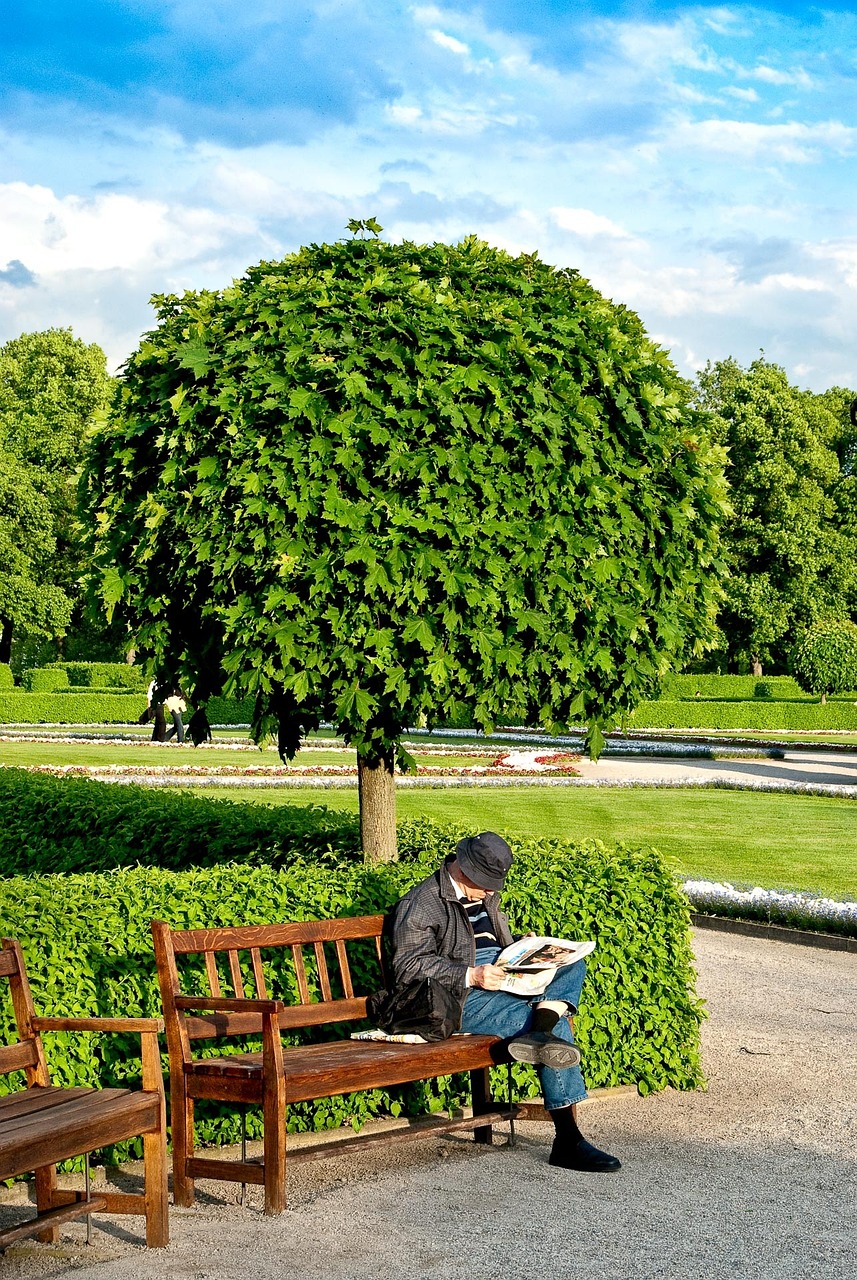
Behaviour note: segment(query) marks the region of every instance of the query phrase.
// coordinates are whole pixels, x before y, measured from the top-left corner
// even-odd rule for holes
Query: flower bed
[[[843,901],[807,893],[764,889],[758,886],[742,889],[731,884],[698,880],[686,880],[682,886],[691,904],[696,910],[709,914],[781,924],[797,928],[839,933],[857,937],[857,901]]]

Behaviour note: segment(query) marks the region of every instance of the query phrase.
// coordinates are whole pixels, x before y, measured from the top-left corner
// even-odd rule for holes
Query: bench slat
[[[267,990],[260,950],[257,946],[250,949],[252,967],[256,989],[256,998],[261,999],[268,999]]]
[[[160,1101],[157,1094],[116,1090],[94,1090],[88,1099],[78,1099],[69,1104],[67,1109],[60,1107],[46,1113],[41,1121],[35,1116],[30,1123],[3,1127],[3,1139],[0,1145],[0,1178],[10,1177],[148,1132],[156,1131],[160,1125]]]
[[[353,988],[347,951],[345,943],[342,939],[336,939],[336,949],[344,995],[348,999],[353,998],[354,993]]]
[[[5,1125],[6,1121],[18,1115],[27,1115],[61,1105],[74,1098],[88,1094],[91,1090],[84,1087],[61,1088],[52,1086],[46,1087],[35,1086],[27,1089],[18,1091],[0,1098],[0,1126]]]
[[[303,957],[302,949],[300,945],[296,944],[290,947],[292,953],[301,1004],[305,1005],[310,1003],[310,999],[306,973],[305,963]]]
[[[302,945],[320,941],[351,940],[380,936],[384,923],[384,916],[379,914],[371,916],[350,917],[322,920],[172,932],[170,936],[174,951],[178,954],[227,950],[245,950],[254,947],[282,946],[295,944]]]
[[[218,997],[222,994],[215,956],[212,952],[208,951],[205,954],[205,966],[210,990],[210,994],[214,997]]]
[[[238,998],[243,998],[245,994],[239,959],[237,951],[231,950],[228,953],[228,959],[234,994]]]
[[[3,948],[0,952],[0,976],[9,976],[16,975],[19,971],[17,956],[13,950]]]
[[[36,1046],[33,1040],[28,1040],[0,1047],[0,1074],[7,1074],[14,1071],[35,1066],[38,1060]]]
[[[313,944],[319,979],[322,995],[322,1000],[326,1002],[332,1001],[332,994],[325,952],[323,943],[317,942]]]

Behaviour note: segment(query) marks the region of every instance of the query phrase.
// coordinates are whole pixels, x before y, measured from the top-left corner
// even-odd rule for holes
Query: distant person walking
[[[148,706],[147,711],[141,719],[141,723],[150,719],[154,721],[151,741],[162,742],[166,741],[166,727],[164,703],[153,701],[157,681],[153,680],[148,687],[147,696]]]
[[[187,709],[187,705],[177,688],[165,701],[163,706],[171,714],[172,726],[166,733],[165,738],[167,742],[175,735],[179,744],[185,744],[185,735],[182,716]]]

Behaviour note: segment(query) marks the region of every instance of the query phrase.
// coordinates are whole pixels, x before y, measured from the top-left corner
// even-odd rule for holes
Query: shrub
[[[86,690],[73,692],[67,690],[61,693],[29,693],[17,691],[0,693],[0,724],[40,724],[134,724],[148,706],[145,694],[113,691],[108,694],[93,694]]]
[[[641,703],[627,725],[634,729],[719,729],[815,731],[822,730],[857,730],[857,705],[843,701],[821,705],[813,701],[791,702],[760,700],[743,702],[661,701]]]
[[[23,670],[21,680],[23,688],[28,692],[45,693],[68,688],[69,682],[67,673],[62,669],[46,667],[44,668],[28,668]]]
[[[753,676],[706,674],[699,675],[687,674],[671,674],[662,681],[661,698],[668,701],[695,700],[698,694],[700,699],[729,699],[748,700],[754,697],[765,696],[756,693],[756,687],[760,682]],[[776,698],[798,698],[802,696],[802,691],[796,681],[790,676],[767,677],[764,682],[771,690],[770,696]]]
[[[759,681],[754,685],[753,694],[754,698],[770,698],[774,696],[774,691],[771,681]]]
[[[147,688],[149,680],[142,668],[124,663],[94,662],[58,662],[49,664],[47,669],[61,669],[67,673],[69,684],[76,687],[126,688],[141,691]]]
[[[850,621],[829,618],[818,621],[806,630],[799,639],[792,656],[794,674],[801,688],[810,693],[821,695],[823,701],[829,694],[839,693],[857,686],[857,625]]]
[[[102,783],[83,778],[58,778],[12,768],[0,770],[0,876],[33,873],[98,871],[138,865],[152,865],[176,870],[230,863],[286,865],[296,857],[314,858],[335,851],[338,856],[358,857],[359,835],[357,817],[318,806],[266,808],[182,793],[154,791],[142,787]]]
[[[219,866],[176,873],[150,867],[87,875],[22,877],[0,882],[0,910],[6,934],[20,938],[27,958],[37,1008],[43,1014],[156,1014],[160,1011],[149,932],[149,919],[159,916],[178,929],[381,912],[438,864],[439,855],[452,848],[460,832],[423,822],[402,833],[403,862],[373,868],[356,861],[294,859],[290,866]],[[699,1048],[700,1003],[696,1000],[688,929],[690,908],[659,855],[651,850],[610,849],[596,843],[573,846],[555,842],[518,844],[507,895],[514,927],[598,939],[576,1027],[591,1087],[633,1082],[644,1093],[666,1087],[693,1088],[702,1082]],[[463,1101],[464,1080],[455,1078],[294,1105],[289,1112],[290,1129],[321,1129],[350,1121],[358,1123],[385,1109],[413,1113]],[[48,1049],[56,1084],[126,1084],[136,1079],[133,1039],[113,1036],[94,1039],[56,1035]],[[238,1118],[200,1106],[198,1136],[205,1144],[237,1140]],[[295,1000],[289,971],[271,974],[271,992]],[[517,1067],[520,1091],[532,1095],[539,1091],[530,1068]],[[362,977],[370,988],[378,982],[377,975],[367,971]],[[251,1112],[251,1134],[259,1131],[258,1115]],[[4,1034],[9,1034],[10,1015],[5,1011]]]
[[[0,690],[9,689],[14,688],[14,678],[11,667],[5,663],[0,663]]]
[[[208,720],[211,725],[250,725],[253,716],[254,702],[252,698],[242,699],[234,699],[222,697],[212,697],[207,704],[206,711]]]

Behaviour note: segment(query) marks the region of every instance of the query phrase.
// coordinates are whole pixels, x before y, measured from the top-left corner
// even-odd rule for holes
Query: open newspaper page
[[[559,967],[576,962],[591,953],[595,946],[594,940],[576,941],[551,937],[524,937],[506,947],[500,954],[494,963],[507,970],[507,975],[500,989],[517,995],[532,996],[544,993]]]

